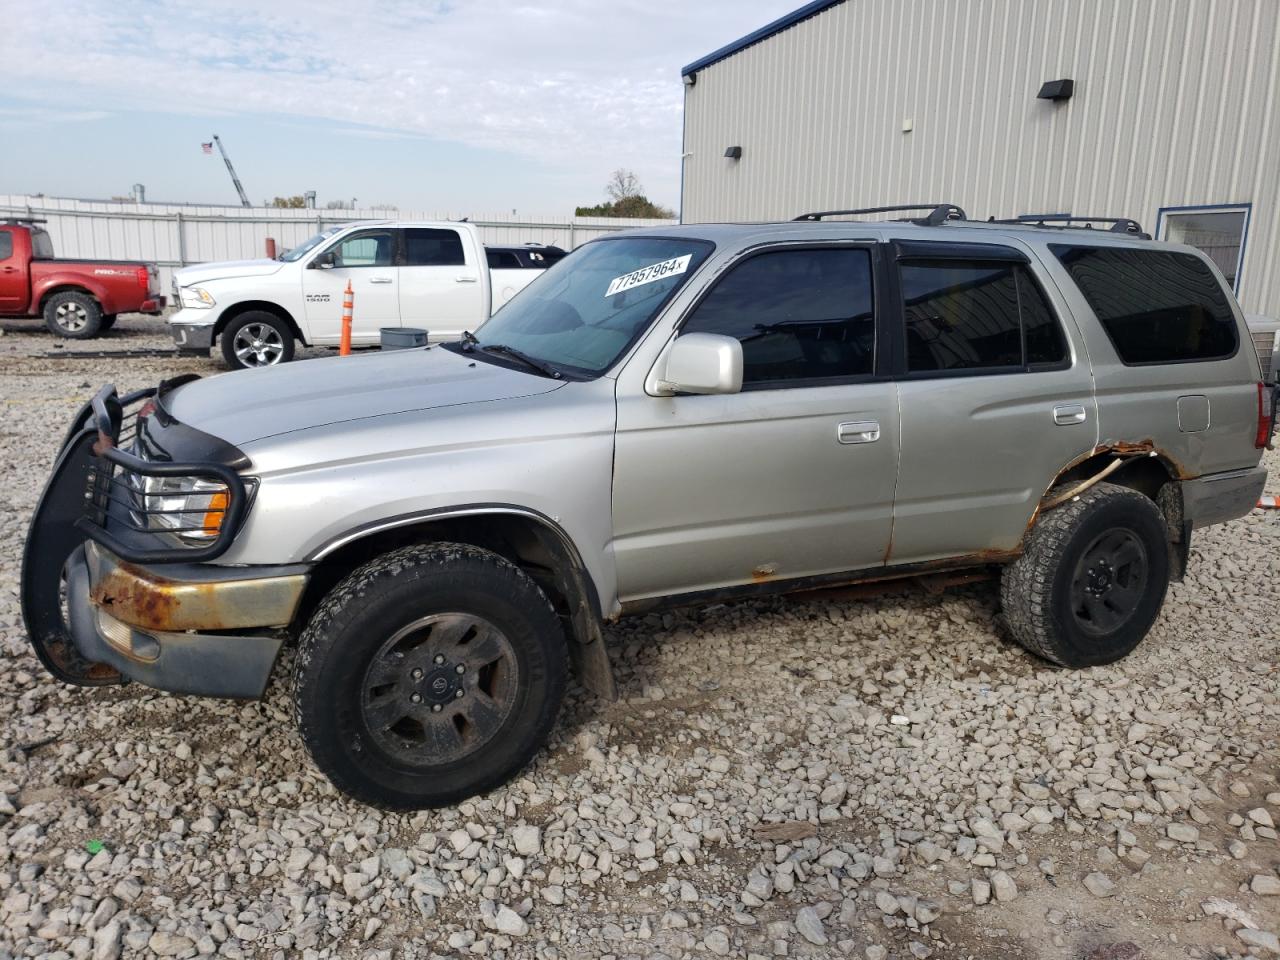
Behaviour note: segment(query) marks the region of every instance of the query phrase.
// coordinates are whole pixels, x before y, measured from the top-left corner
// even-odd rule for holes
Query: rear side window
[[[1195,255],[1165,251],[1122,248],[1050,245],[1103,325],[1121,360],[1127,364],[1156,364],[1221,359],[1233,355],[1237,348],[1237,326],[1227,296],[1209,268]]]
[[[13,243],[12,234],[7,231],[0,231],[0,260],[9,259],[13,253]]]
[[[31,230],[32,257],[36,259],[55,259],[53,245],[48,232],[42,229]]]
[[[488,265],[491,269],[520,269],[525,268],[517,254],[509,251],[487,250],[486,254]]]
[[[418,228],[404,229],[405,266],[460,266],[466,263],[461,239],[457,231],[446,229]]]
[[[981,262],[951,259],[905,261],[900,268],[908,373],[926,373],[994,369],[1014,370],[1062,365],[1067,359],[1066,344],[1058,321],[1039,286],[1023,264],[1003,261]]]
[[[762,253],[744,261],[730,271],[698,305],[680,332],[718,334],[733,337],[743,344],[744,384],[792,385],[796,382],[869,375],[874,369],[875,333],[871,258],[869,250],[860,248],[788,250]]]

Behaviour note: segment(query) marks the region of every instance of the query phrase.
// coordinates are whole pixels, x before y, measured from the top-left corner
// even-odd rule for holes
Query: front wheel
[[[1058,665],[1077,668],[1110,663],[1128,654],[1146,635],[1160,612],[1169,582],[1169,551],[1167,527],[1162,512],[1151,499],[1133,490],[1101,482],[1078,497],[1044,515],[1028,535],[1025,553],[1003,570],[1001,596],[1005,618],[1015,639],[1028,650]]]
[[[558,714],[567,681],[567,645],[559,619],[544,593],[523,571],[496,554],[468,545],[442,543],[402,548],[374,560],[349,575],[323,601],[300,639],[294,678],[295,711],[301,735],[315,763],[341,791],[358,800],[394,811],[450,805],[503,784],[519,772],[542,746]]]
[[[89,339],[95,337],[102,327],[103,316],[100,306],[92,296],[87,293],[76,291],[66,291],[53,295],[46,303],[43,313],[46,325],[54,334],[71,339]]]
[[[295,345],[293,333],[287,322],[272,314],[264,311],[249,311],[234,319],[221,334],[221,350],[226,363],[233,369],[244,369],[270,366],[288,362],[293,358]]]

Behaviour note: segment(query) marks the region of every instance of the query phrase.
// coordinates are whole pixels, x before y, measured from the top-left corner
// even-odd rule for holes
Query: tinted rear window
[[[1170,363],[1219,359],[1231,356],[1237,349],[1237,327],[1227,296],[1209,268],[1195,255],[1164,251],[1121,248],[1050,245],[1101,322],[1124,364]]]
[[[12,234],[7,231],[0,231],[0,260],[8,259],[12,256],[13,250],[13,245]]]
[[[447,229],[409,228],[404,230],[404,265],[409,266],[458,266],[466,264],[462,241],[456,231]]]

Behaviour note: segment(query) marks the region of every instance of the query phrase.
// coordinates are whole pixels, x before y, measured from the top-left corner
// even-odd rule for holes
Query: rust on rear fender
[[[117,620],[142,630],[167,632],[206,631],[285,626],[292,621],[307,581],[303,573],[253,578],[206,581],[170,579],[151,570],[120,560],[101,548],[90,551],[91,585],[90,600]],[[233,574],[236,568],[227,568],[227,574]]]

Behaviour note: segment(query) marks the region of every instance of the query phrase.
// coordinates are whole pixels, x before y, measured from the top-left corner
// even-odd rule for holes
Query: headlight
[[[228,488],[223,483],[190,477],[149,477],[141,477],[143,510],[134,517],[149,530],[170,531],[189,542],[200,542],[214,539],[220,531],[230,503]]]
[[[179,292],[181,304],[185,307],[201,309],[214,307],[216,302],[208,291],[199,287],[182,287]]]

